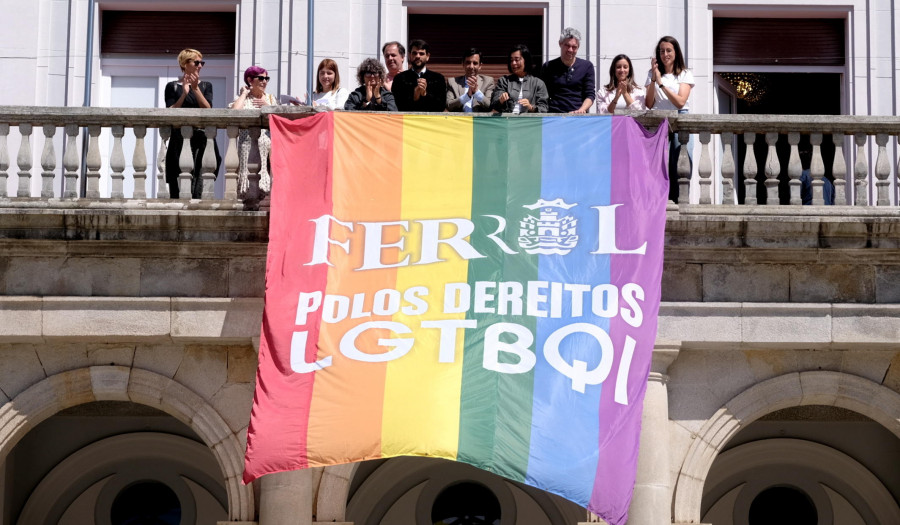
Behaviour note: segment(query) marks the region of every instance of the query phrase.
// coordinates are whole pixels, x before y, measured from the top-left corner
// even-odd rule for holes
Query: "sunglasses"
[[[259,75],[259,76],[252,77],[255,78],[261,81],[269,81],[270,79],[270,77],[269,76],[265,76]]]
[[[193,62],[195,66],[201,66],[205,65],[206,62],[202,60],[194,60]]]

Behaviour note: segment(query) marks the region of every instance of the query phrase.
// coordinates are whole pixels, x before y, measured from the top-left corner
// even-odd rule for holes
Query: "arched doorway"
[[[713,463],[705,484],[701,513],[703,522],[718,525],[802,525],[854,525],[900,523],[900,509],[896,503],[900,485],[895,466],[900,460],[900,439],[872,420],[852,411],[832,406],[810,405],[777,410],[750,424],[736,434]]]
[[[389,525],[399,523],[429,525],[450,523],[488,525],[550,525],[582,522],[587,512],[583,508],[558,496],[512,481],[463,463],[431,458],[411,457],[398,457],[360,463],[350,483],[348,494],[346,519],[358,525]]]
[[[749,509],[755,498],[768,488],[785,486],[800,490],[815,503],[819,524],[828,525],[851,510],[859,514],[862,523],[898,523],[900,519],[895,492],[900,492],[900,482],[893,467],[900,456],[900,397],[897,392],[867,379],[843,373],[826,371],[809,371],[782,375],[756,384],[730,400],[705,423],[692,441],[678,475],[674,496],[674,522],[700,522],[705,514],[715,513],[716,523],[748,523]],[[800,417],[796,414],[819,414],[809,422],[815,424],[807,429],[786,428],[773,432],[767,424],[783,425]],[[823,427],[836,424],[849,426],[843,434],[857,440],[862,428],[866,430],[862,448],[849,446],[846,438]],[[852,475],[854,481],[848,486],[839,486],[838,477]],[[864,457],[860,450],[867,450],[872,457]],[[720,515],[717,508],[723,505],[726,513]],[[854,523],[849,517],[845,523]]]
[[[227,518],[228,499],[223,474],[215,457],[190,428],[167,414],[154,408],[123,401],[105,401],[78,405],[62,411],[39,424],[21,439],[6,458],[6,476],[17,481],[6,487],[4,502],[10,508],[6,524],[61,525],[92,523],[99,525],[122,525],[132,523],[211,525]]]

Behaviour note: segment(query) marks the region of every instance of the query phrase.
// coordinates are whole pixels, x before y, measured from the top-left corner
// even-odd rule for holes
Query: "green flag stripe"
[[[497,230],[498,222],[483,215],[493,215],[507,218],[506,230],[498,235],[513,250],[518,251],[518,220],[526,210],[521,205],[535,203],[540,196],[541,179],[541,119],[521,118],[476,118],[473,136],[473,183],[472,217],[476,224],[476,230],[472,237],[473,246],[486,257],[469,261],[468,281],[473,295],[477,281],[526,283],[537,278],[537,256],[521,253],[509,255],[486,236]],[[534,333],[536,325],[535,319],[523,316],[501,316],[495,313],[474,313],[474,302],[466,318],[477,320],[478,328],[466,331],[461,398],[460,433],[458,459],[518,481],[524,481],[529,455],[533,382],[533,372],[518,374],[506,374],[484,369],[484,337],[487,327],[501,321],[518,323]],[[501,353],[500,362],[517,362],[516,357]],[[488,291],[496,299],[489,304],[496,308],[497,288]]]

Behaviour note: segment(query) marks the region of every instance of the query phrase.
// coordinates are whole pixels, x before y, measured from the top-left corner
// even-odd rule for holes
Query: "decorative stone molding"
[[[125,400],[158,408],[185,423],[202,439],[215,456],[224,475],[229,505],[229,517],[238,520],[249,520],[255,516],[255,504],[252,486],[242,484],[243,447],[240,440],[214,408],[204,399],[174,380],[146,370],[117,366],[92,366],[59,373],[37,382],[0,407],[0,464],[27,432],[46,419],[64,409],[84,403],[108,400]]]
[[[740,430],[766,414],[788,407],[808,405],[831,405],[855,411],[876,421],[896,436],[900,437],[900,394],[869,380],[839,372],[809,371],[783,375],[754,385],[732,399],[709,418],[700,431],[693,439],[677,479],[674,496],[674,522],[699,523],[704,485],[713,462],[729,441]]]

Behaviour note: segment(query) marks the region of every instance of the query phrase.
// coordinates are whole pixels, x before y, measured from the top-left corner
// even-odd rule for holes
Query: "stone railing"
[[[761,204],[758,194],[769,204],[779,204],[779,185],[784,185],[778,176],[786,174],[790,205],[801,205],[801,176],[803,168],[799,146],[804,135],[808,139],[811,152],[808,162],[813,204],[824,204],[823,189],[827,182],[833,183],[834,204],[864,206],[868,204],[883,206],[896,205],[897,178],[900,165],[893,172],[888,147],[889,141],[895,143],[900,139],[900,117],[753,115],[696,115],[684,114],[670,119],[671,129],[678,133],[680,142],[685,143],[691,135],[699,139],[699,155],[694,158],[697,168],[693,171],[686,147],[682,148],[677,163],[677,177],[680,195],[686,195],[693,179],[699,188],[699,197],[693,201],[700,204],[725,203]],[[742,163],[738,164],[738,153],[733,146],[736,138],[748,149],[765,143],[764,154],[744,155]],[[780,160],[776,148],[780,137],[786,136],[789,153],[786,160]],[[867,144],[872,147],[869,136],[874,136],[874,143],[877,148],[873,171],[868,160]],[[736,200],[737,186],[741,181],[744,186],[744,199]],[[875,189],[870,202],[868,185],[873,183]],[[833,149],[833,157],[827,159],[822,152]],[[717,179],[721,184],[720,199],[714,183]],[[753,174],[738,180],[738,165],[742,174]],[[854,163],[848,178],[848,159]],[[718,168],[714,170],[714,156],[719,158]],[[717,135],[719,147],[711,148]],[[759,183],[764,185],[764,191],[756,191]],[[830,173],[829,182],[824,179]]]
[[[256,141],[263,129],[268,128],[268,115],[273,112],[298,118],[313,115],[311,109],[279,107],[261,110],[198,109],[21,107],[0,107],[0,199],[23,200],[34,197],[45,200],[73,201],[77,204],[103,197],[100,186],[101,170],[106,169],[110,180],[108,199],[125,199],[126,158],[131,160],[130,178],[133,185],[131,199],[148,202],[157,199],[170,200],[165,180],[166,147],[173,133],[180,133],[184,140],[179,159],[181,195],[190,196],[191,174],[194,164],[189,145],[196,129],[203,129],[208,142],[202,160],[202,201],[215,200],[216,160],[212,145],[220,129],[225,131],[227,139],[221,165],[225,181],[223,199],[218,201],[219,205],[231,203],[235,205],[256,204],[263,197],[257,186],[260,165]],[[247,130],[256,156],[248,164],[251,188],[240,196],[238,191],[239,135],[242,130]],[[18,184],[8,192],[11,130],[18,140],[15,162]],[[161,145],[149,163],[145,141],[151,139],[148,130],[159,135]],[[36,128],[43,133],[40,157],[32,143]],[[105,130],[111,135],[111,147],[103,152],[100,143]],[[149,176],[157,179],[155,195],[147,194],[146,183]],[[132,150],[126,152],[124,146],[127,133],[134,139]],[[148,165],[154,164],[157,171],[148,173]],[[53,184],[61,174],[62,184]],[[85,182],[82,189],[79,183],[83,175]],[[187,198],[178,201],[198,203]],[[62,170],[58,169],[60,157]]]
[[[258,189],[260,163],[258,155],[248,163],[250,189],[238,192],[239,134],[247,129],[254,149],[260,133],[268,126],[268,115],[274,113],[299,119],[314,114],[309,108],[276,107],[259,110],[20,107],[0,107],[0,201],[47,201],[77,207],[96,202],[126,200],[133,205],[152,206],[155,201],[167,206],[255,208],[264,196]],[[805,163],[808,167],[812,204],[824,204],[824,188],[827,183],[837,205],[897,205],[897,172],[888,150],[900,138],[900,117],[741,115],[678,115],[673,112],[639,112],[630,114],[648,128],[656,128],[665,118],[684,144],[690,136],[695,142],[691,157],[683,147],[671,180],[679,185],[680,204],[801,204],[801,174]],[[165,181],[165,147],[173,133],[180,133],[187,145],[197,128],[204,130],[209,146],[221,129],[226,137],[221,173],[225,179],[221,199],[215,199],[216,160],[211,147],[207,147],[201,163],[203,190],[201,200],[169,199]],[[190,148],[183,147],[179,159],[181,195],[188,193],[193,165]],[[16,149],[15,164],[18,183],[8,190],[11,150]],[[160,136],[155,158],[148,162],[146,141],[154,135]],[[801,160],[801,147],[808,143],[810,160]],[[156,178],[155,191],[147,191],[147,178]],[[755,146],[754,155],[739,155],[739,150]],[[42,131],[39,156],[35,129]],[[133,189],[129,196],[124,192],[126,177]],[[101,152],[102,135],[109,143]],[[101,192],[101,175],[107,183]],[[870,199],[869,185],[875,186]],[[126,152],[125,143],[134,145]],[[126,171],[126,159],[132,164]]]

